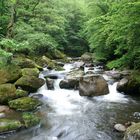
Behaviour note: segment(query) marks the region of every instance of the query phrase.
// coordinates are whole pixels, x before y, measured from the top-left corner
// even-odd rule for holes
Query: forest
[[[79,56],[85,52],[92,52],[95,60],[104,62],[109,69],[115,68],[140,69],[140,9],[140,0],[69,0],[24,0],[25,1],[17,0],[0,0],[0,56],[2,61],[0,63],[1,66],[5,65],[15,54],[36,55],[42,55],[42,54],[56,49],[64,53],[69,56],[75,57]]]

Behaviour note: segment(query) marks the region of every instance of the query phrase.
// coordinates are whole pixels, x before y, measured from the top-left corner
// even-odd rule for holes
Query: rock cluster
[[[14,64],[11,64],[0,69],[0,105],[1,103],[0,110],[0,133],[7,133],[14,130],[18,130],[20,128],[25,128],[31,127],[37,125],[40,121],[40,120],[34,113],[30,113],[28,112],[33,111],[37,109],[37,107],[41,105],[41,102],[37,99],[27,96],[32,92],[36,92],[40,87],[44,85],[45,81],[43,79],[39,78],[38,79],[39,74],[39,70],[42,70],[43,68],[35,63],[35,62],[29,59],[19,59],[18,61],[17,57],[14,61]],[[6,116],[10,114],[10,119]],[[19,111],[21,112],[16,112]]]

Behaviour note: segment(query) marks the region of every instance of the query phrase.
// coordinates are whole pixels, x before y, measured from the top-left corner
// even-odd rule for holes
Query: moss
[[[4,132],[14,130],[16,130],[22,126],[20,122],[21,121],[16,120],[2,119],[0,119],[0,132]]]
[[[16,97],[18,98],[28,96],[28,92],[20,89],[17,89],[16,92]]]
[[[51,49],[53,50],[49,51],[49,53],[45,54],[51,59],[64,59],[66,56],[64,53],[56,49]]]
[[[40,120],[35,114],[31,113],[23,113],[23,116],[22,116],[24,123],[25,127],[28,128],[36,125],[40,123]]]
[[[7,66],[6,66],[1,69],[0,70],[0,84],[9,83],[14,82],[18,79],[20,78],[21,74],[21,69],[18,67],[14,65],[9,65]]]
[[[18,57],[14,59],[14,63],[22,68],[36,68],[40,70],[43,70],[43,68],[37,64],[32,60],[27,58],[22,57]]]
[[[140,139],[140,123],[137,123],[129,127],[128,128],[125,134],[124,139],[125,140],[129,140],[127,139],[132,138],[136,140]]]
[[[134,72],[130,72],[132,73],[130,74],[125,78],[120,81],[120,83],[118,83],[117,90],[120,92],[125,92],[123,93],[128,94],[134,96],[140,96],[140,76],[138,71],[132,71]],[[124,79],[128,79],[127,80],[124,84],[123,82]]]
[[[9,103],[10,108],[17,109],[15,110],[22,111],[31,111],[35,109],[40,105],[41,105],[41,102],[39,100],[31,98],[32,97],[21,97],[23,98],[19,98],[11,101]]]
[[[38,60],[38,64],[42,66],[42,67],[46,67],[46,66],[51,69],[54,69],[56,65],[55,62],[54,62],[49,58],[45,56],[43,56]]]
[[[131,75],[131,79],[135,80],[137,83],[140,83],[140,72],[138,71],[133,71]]]
[[[32,92],[34,92],[39,88],[44,85],[45,81],[43,79],[35,77],[36,76],[22,76],[21,78],[16,81],[15,85],[18,87],[18,86],[25,90]]]
[[[23,69],[22,70],[22,76],[26,76],[26,75],[30,76],[34,76],[38,77],[39,75],[39,70],[36,68],[25,68]]]
[[[12,84],[4,84],[0,85],[0,103],[6,104],[7,102],[11,100],[16,98],[16,89],[14,85]]]

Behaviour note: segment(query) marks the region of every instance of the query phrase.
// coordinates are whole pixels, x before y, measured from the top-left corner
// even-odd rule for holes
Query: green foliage
[[[0,45],[4,48],[2,49],[7,50],[8,53],[8,51],[12,53],[23,50],[24,49],[30,49],[29,46],[28,42],[26,41],[25,41],[21,43],[16,42],[14,39],[2,39],[2,42],[1,40]]]
[[[106,62],[109,68],[117,67],[115,68],[125,67],[135,69],[140,69],[140,38],[140,1],[138,0],[95,0],[52,0],[23,0],[10,0],[8,1],[0,1],[0,21],[1,25],[0,30],[0,46],[3,53],[23,53],[27,55],[32,54],[41,55],[48,54],[56,49],[63,51],[67,54],[71,56],[79,56],[83,53],[89,51],[89,45],[90,47],[90,51],[94,53],[98,61]],[[9,32],[11,38],[8,38]]]
[[[85,14],[83,9],[84,5],[84,0],[77,1],[73,0],[69,1],[65,0],[60,1],[58,0],[53,0],[49,1],[41,0],[36,1],[32,0],[19,1],[11,0],[7,2],[1,3],[0,7],[3,12],[2,16],[0,19],[3,23],[0,29],[0,33],[2,37],[7,35],[7,28],[9,25],[12,30],[12,34],[13,38],[8,40],[2,40],[1,45],[9,49],[7,51],[18,52],[29,52],[35,54],[41,54],[48,52],[53,49],[57,49],[62,50],[71,54],[76,51],[75,55],[81,54],[85,50],[87,50],[87,46],[86,42],[83,38],[79,33],[81,28],[84,21],[84,14]],[[9,9],[15,4],[14,24],[11,26],[10,22],[11,21],[10,16],[13,11]]]
[[[124,67],[131,68],[136,68],[136,69],[140,68],[139,61],[140,63],[140,56],[139,58],[140,50],[140,38],[139,40],[140,32],[140,13],[139,8],[140,10],[140,3],[138,0],[134,0],[130,2],[129,0],[111,1],[107,1],[103,0],[97,1],[94,0],[94,2],[89,2],[89,19],[86,23],[87,29],[86,27],[84,31],[90,44],[91,50],[94,51],[97,57],[102,60],[103,58],[106,62],[108,61],[112,61],[108,63],[108,67],[111,68],[115,67],[118,68]],[[93,10],[93,7],[95,7],[96,10]]]
[[[0,50],[0,68],[6,65],[7,64],[11,63],[12,55],[12,53],[9,53],[1,49]]]
[[[26,128],[32,127],[40,123],[40,121],[39,116],[38,118],[35,114],[27,112],[25,113],[23,113],[22,119],[23,117],[24,124]]]

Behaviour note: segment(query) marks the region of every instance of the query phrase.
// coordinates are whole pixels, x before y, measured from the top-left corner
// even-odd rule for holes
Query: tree
[[[127,0],[113,1],[109,1],[101,0],[100,3],[96,1],[95,0],[93,5],[93,3],[89,3],[89,5],[93,8],[94,6],[100,10],[96,10],[97,12],[91,10],[89,13],[89,19],[87,23],[86,22],[87,27],[85,31],[87,37],[91,47],[92,51],[94,51],[96,55],[99,60],[104,60],[105,62],[109,62],[108,66],[111,68],[115,67],[119,68],[124,66],[130,68],[139,68],[140,56],[139,58],[140,47],[139,49],[140,44],[139,37],[140,31],[138,27],[140,26],[140,4],[139,0],[135,0],[131,1],[131,2]],[[93,13],[93,16],[91,16],[91,13]]]

